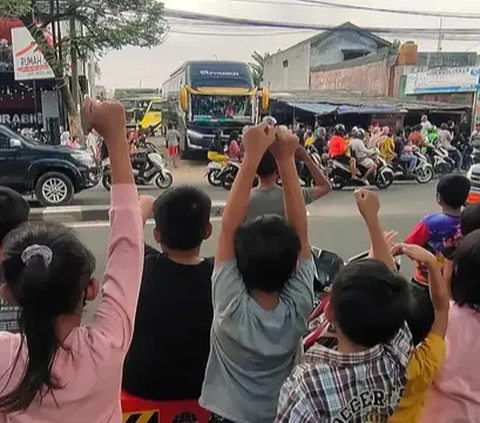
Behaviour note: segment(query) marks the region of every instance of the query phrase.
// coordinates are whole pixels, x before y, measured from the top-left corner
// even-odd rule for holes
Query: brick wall
[[[312,70],[310,74],[310,88],[313,90],[349,90],[361,92],[371,95],[375,95],[388,96],[389,70],[385,60],[376,62],[352,67],[346,67],[339,69],[324,69]]]

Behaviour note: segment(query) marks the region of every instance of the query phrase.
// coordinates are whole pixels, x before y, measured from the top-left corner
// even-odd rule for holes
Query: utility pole
[[[442,31],[443,27],[443,18],[440,18],[439,29],[438,41],[437,48],[437,52],[441,52],[442,50],[442,45],[443,35]]]
[[[70,50],[71,68],[72,94],[74,102],[78,109],[80,102],[80,96],[78,68],[78,57],[75,43],[76,37],[76,21],[73,15],[70,18],[69,27],[70,25]]]

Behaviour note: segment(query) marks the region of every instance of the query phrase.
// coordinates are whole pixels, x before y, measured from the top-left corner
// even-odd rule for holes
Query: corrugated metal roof
[[[289,103],[286,103],[290,106],[309,112],[319,115],[328,114],[334,112],[338,106],[330,104],[316,103],[304,103],[293,102]]]
[[[353,106],[366,108],[368,106],[377,108],[380,107],[391,108],[395,111],[430,110],[430,111],[439,110],[468,110],[472,106],[440,102],[428,102],[412,100],[408,98],[395,98],[375,96],[368,96],[362,93],[351,91],[328,90],[318,91],[307,90],[303,91],[279,92],[272,92],[270,96],[273,100],[279,101],[285,103],[309,104],[309,103],[330,105],[335,106]]]

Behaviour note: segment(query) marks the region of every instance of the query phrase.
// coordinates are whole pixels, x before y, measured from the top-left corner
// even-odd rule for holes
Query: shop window
[[[284,60],[282,64],[283,66],[283,68],[288,68],[289,63],[288,60]]]

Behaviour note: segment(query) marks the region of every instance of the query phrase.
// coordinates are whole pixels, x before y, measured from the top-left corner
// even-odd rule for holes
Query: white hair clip
[[[25,249],[22,253],[21,258],[22,262],[26,265],[31,258],[36,256],[40,256],[43,260],[46,268],[48,268],[52,261],[53,254],[51,249],[48,247],[43,245],[33,244]]]

